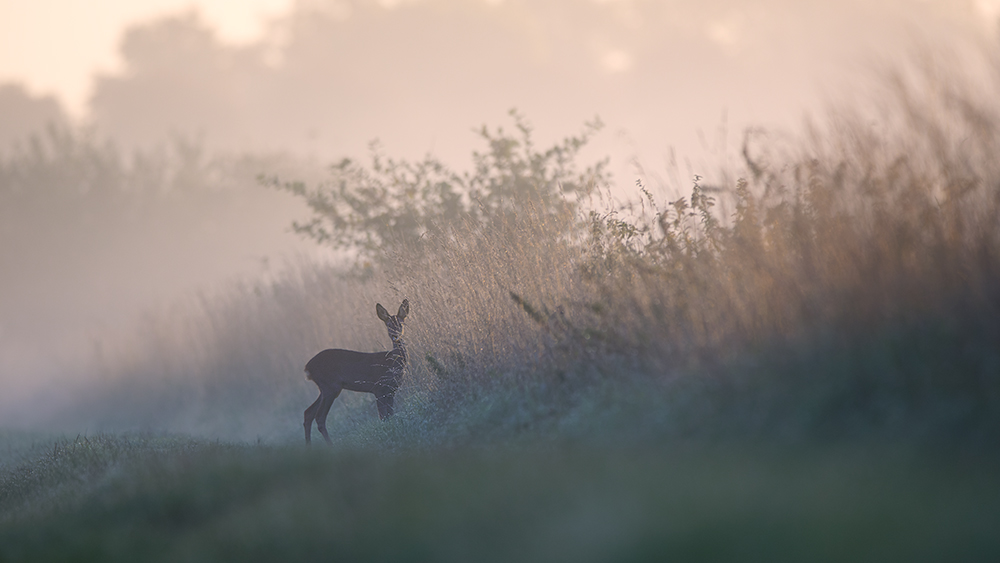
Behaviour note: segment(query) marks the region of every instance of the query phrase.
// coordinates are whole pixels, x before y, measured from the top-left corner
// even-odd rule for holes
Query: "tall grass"
[[[711,185],[695,177],[688,195],[665,201],[640,184],[641,213],[610,206],[583,180],[567,195],[543,166],[519,166],[518,155],[549,154],[569,179],[577,172],[572,142],[564,152],[532,152],[530,129],[517,122],[522,137],[484,134],[491,152],[476,155],[480,167],[465,176],[407,164],[340,165],[332,183],[312,190],[293,184],[292,193],[306,197],[316,214],[300,230],[319,239],[358,249],[364,259],[349,269],[302,263],[276,281],[234,287],[157,319],[102,372],[105,381],[76,416],[101,425],[137,425],[245,438],[298,436],[300,413],[317,392],[300,376],[306,359],[327,346],[371,351],[388,346],[373,312],[377,300],[392,308],[405,296],[413,304],[406,335],[413,358],[400,395],[403,408],[393,425],[373,426],[373,399],[344,394],[331,414],[335,434],[387,442],[446,443],[518,436],[717,437],[792,440],[903,437],[942,443],[987,444],[1000,430],[1000,167],[992,157],[1000,146],[1000,106],[971,87],[959,88],[942,68],[930,65],[922,73],[890,75],[883,111],[875,121],[862,110],[840,109],[786,145],[748,132],[743,148],[744,168]],[[483,195],[509,181],[522,192],[488,201]],[[375,236],[337,231],[361,226]],[[436,212],[451,204],[451,216]]]

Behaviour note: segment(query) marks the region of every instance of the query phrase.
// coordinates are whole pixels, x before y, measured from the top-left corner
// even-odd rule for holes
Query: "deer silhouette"
[[[404,329],[402,324],[409,312],[409,301],[404,298],[396,315],[392,315],[380,304],[376,304],[377,317],[384,322],[393,345],[393,350],[369,353],[340,349],[326,349],[315,355],[305,366],[306,378],[315,382],[320,391],[319,398],[304,411],[304,422],[305,440],[307,444],[311,442],[311,430],[313,421],[328,444],[332,444],[326,426],[326,419],[334,401],[344,389],[375,394],[380,419],[384,420],[393,414],[393,402],[407,363],[407,350],[402,338]]]

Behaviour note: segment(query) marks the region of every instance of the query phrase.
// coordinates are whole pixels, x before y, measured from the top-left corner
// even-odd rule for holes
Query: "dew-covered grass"
[[[755,450],[738,447],[587,447],[548,442],[512,447],[388,452],[365,448],[307,448],[303,446],[208,442],[167,437],[103,434],[53,442],[49,449],[4,470],[0,484],[0,560],[6,561],[271,561],[275,560],[444,561],[656,561],[660,560],[877,561],[992,560],[1000,551],[1000,483],[994,478],[998,463],[961,457],[932,459],[902,451],[853,448],[818,450]]]

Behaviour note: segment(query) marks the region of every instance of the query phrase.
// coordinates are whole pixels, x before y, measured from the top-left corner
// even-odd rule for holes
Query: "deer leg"
[[[394,411],[393,409],[394,395],[394,391],[387,391],[377,396],[377,403],[380,419],[383,420],[393,415]]]
[[[316,418],[317,427],[327,443],[332,444],[326,428],[326,420],[330,409],[335,399],[339,396],[341,389],[336,389],[335,391],[329,392],[323,394],[323,401],[319,406]]]
[[[303,423],[305,435],[305,440],[307,444],[311,443],[311,427],[324,396],[322,392],[321,392],[319,397],[304,411],[304,423]]]

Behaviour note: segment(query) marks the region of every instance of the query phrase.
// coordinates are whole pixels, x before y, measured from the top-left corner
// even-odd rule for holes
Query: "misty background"
[[[598,116],[606,126],[586,149],[590,158],[610,156],[614,196],[629,200],[636,178],[668,198],[672,173],[709,176],[734,163],[746,127],[762,127],[775,137],[831,104],[865,95],[880,65],[905,61],[922,44],[957,51],[995,38],[994,14],[979,1],[666,2],[618,0],[473,1],[441,0],[362,2],[302,1],[270,22],[262,38],[238,44],[225,42],[195,8],[167,14],[120,30],[121,69],[96,73],[82,114],[75,115],[57,94],[33,91],[14,75],[0,84],[0,406],[0,422],[11,424],[72,377],[81,363],[98,361],[118,336],[143,330],[144,317],[220,292],[239,280],[265,278],[291,264],[332,258],[288,230],[291,221],[306,214],[302,201],[258,185],[260,172],[307,180],[320,179],[326,166],[342,157],[365,158],[373,139],[391,156],[415,159],[430,153],[463,170],[478,142],[474,129],[484,124],[511,127],[507,110],[517,108],[533,125],[542,147]]]

